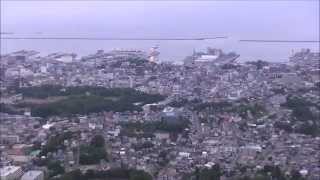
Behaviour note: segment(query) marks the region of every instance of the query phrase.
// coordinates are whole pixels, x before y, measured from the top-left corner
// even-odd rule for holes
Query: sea
[[[290,56],[294,53],[299,51],[304,48],[308,48],[315,52],[319,52],[320,42],[244,42],[237,39],[228,37],[224,39],[190,40],[96,40],[74,39],[18,39],[1,39],[1,55],[21,50],[34,50],[40,52],[40,55],[45,55],[58,52],[67,53],[76,53],[80,57],[92,54],[99,50],[109,51],[115,49],[135,49],[149,52],[151,47],[155,46],[159,46],[159,50],[160,54],[159,59],[161,61],[168,61],[176,63],[182,63],[185,57],[192,55],[193,52],[206,51],[207,47],[222,49],[226,53],[231,52],[235,52],[240,55],[238,61],[243,62],[248,61],[261,60],[273,62],[287,62]]]

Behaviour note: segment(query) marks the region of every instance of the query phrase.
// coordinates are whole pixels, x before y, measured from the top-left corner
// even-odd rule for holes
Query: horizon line
[[[134,38],[121,38],[114,37],[116,38],[108,37],[104,38],[104,37],[64,37],[0,37],[0,39],[11,40],[29,40],[27,39],[34,40],[201,40],[199,41],[214,39],[224,39],[229,38],[226,36],[219,36],[215,37],[209,37],[191,38],[150,38],[138,38],[140,37]]]

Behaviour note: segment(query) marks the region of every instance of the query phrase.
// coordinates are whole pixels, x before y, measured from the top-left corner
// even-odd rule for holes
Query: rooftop
[[[20,169],[20,167],[18,166],[7,166],[0,168],[0,177],[3,177],[8,176],[8,175],[13,173]]]
[[[43,173],[42,171],[32,170],[34,171],[29,171],[24,174],[23,175],[21,178],[21,180],[34,179]]]

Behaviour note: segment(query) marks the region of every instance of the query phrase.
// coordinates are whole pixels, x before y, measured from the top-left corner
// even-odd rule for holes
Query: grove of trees
[[[54,97],[65,97],[61,99],[53,102],[48,101],[48,103],[37,104],[28,102],[16,105],[21,108],[27,107],[31,107],[31,114],[34,116],[45,117],[58,115],[67,116],[77,114],[85,114],[106,111],[124,112],[125,111],[141,111],[143,105],[160,101],[164,99],[164,96],[157,94],[149,94],[129,88],[110,88],[86,86],[74,87],[64,87],[56,85],[43,85],[45,86],[27,87],[14,90],[18,93],[22,93],[24,98],[43,99]],[[141,105],[134,105],[139,102]],[[9,111],[7,107],[6,111]]]

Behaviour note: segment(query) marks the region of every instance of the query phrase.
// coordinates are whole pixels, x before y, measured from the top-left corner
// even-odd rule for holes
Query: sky
[[[200,1],[118,1],[30,1],[1,1],[1,32],[12,32],[16,35],[33,35],[40,32],[47,36],[74,36],[107,37],[184,37],[221,36],[226,36],[241,39],[274,39],[297,40],[319,40],[319,1],[315,0],[295,1]]]

